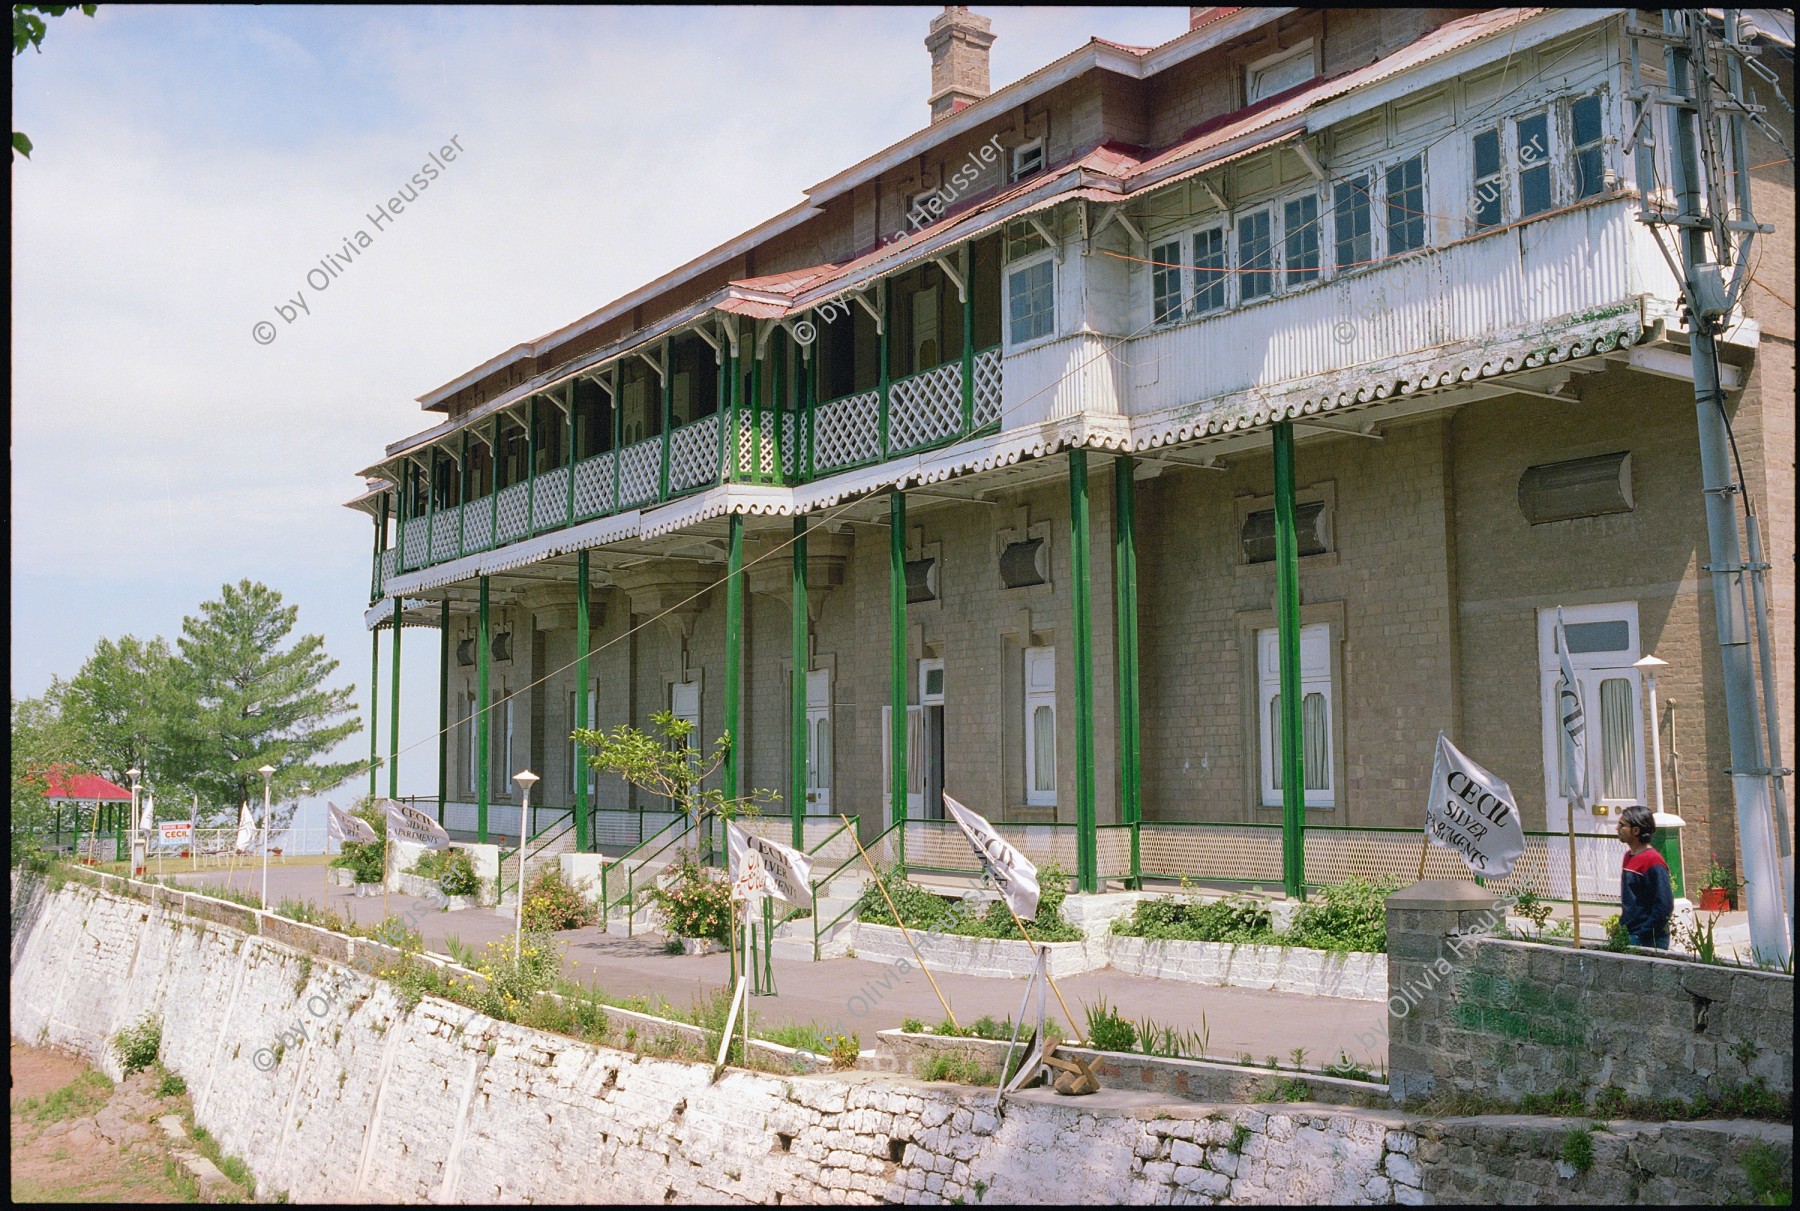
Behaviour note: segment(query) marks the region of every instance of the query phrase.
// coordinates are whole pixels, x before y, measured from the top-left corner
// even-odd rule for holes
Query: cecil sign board
[[[1432,844],[1456,850],[1475,874],[1490,878],[1502,878],[1509,874],[1524,849],[1524,836],[1514,797],[1507,783],[1465,756],[1439,732],[1425,831]]]

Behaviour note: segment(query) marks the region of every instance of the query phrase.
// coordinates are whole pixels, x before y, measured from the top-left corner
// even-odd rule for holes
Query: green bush
[[[548,866],[541,869],[526,887],[523,911],[524,928],[536,932],[554,932],[594,925],[598,919],[598,909],[577,889],[564,880],[558,866]]]
[[[1137,1030],[1133,1023],[1121,1017],[1102,995],[1095,1004],[1086,1007],[1088,1044],[1097,1050],[1123,1052],[1129,1052],[1135,1049],[1138,1039]]]
[[[165,1072],[158,1085],[156,1095],[160,1098],[179,1096],[187,1092],[187,1087],[183,1078],[173,1073]]]
[[[700,865],[692,849],[682,849],[663,877],[649,889],[650,898],[661,914],[664,931],[674,938],[709,938],[727,942],[731,919],[730,887],[720,873]]]
[[[152,1015],[146,1014],[136,1025],[121,1031],[113,1037],[112,1046],[121,1064],[124,1074],[128,1076],[147,1069],[157,1060],[161,1041],[161,1021]]]
[[[941,1081],[975,1085],[994,1085],[998,1080],[996,1074],[986,1071],[978,1062],[959,1056],[945,1056],[939,1055],[922,1062],[918,1069],[919,1079],[927,1081]]]
[[[1301,908],[1284,940],[1287,944],[1329,951],[1385,953],[1387,947],[1385,898],[1404,884],[1398,879],[1370,879],[1359,876],[1318,890],[1316,898]]]
[[[874,924],[891,924],[896,910],[908,930],[981,938],[1017,939],[1020,926],[1004,901],[995,900],[979,913],[914,885],[897,865],[879,873],[876,882],[867,886],[857,906],[857,919]],[[1062,916],[1061,908],[1067,894],[1068,874],[1055,864],[1047,864],[1039,870],[1040,897],[1035,915],[1024,923],[1027,936],[1035,942],[1079,941],[1086,935]],[[884,887],[893,902],[893,912],[880,892]]]
[[[1584,1174],[1594,1165],[1595,1153],[1592,1132],[1586,1128],[1573,1128],[1566,1133],[1561,1150],[1561,1159],[1579,1173]]]
[[[437,878],[440,890],[447,896],[472,896],[480,894],[481,880],[476,872],[472,858],[466,851],[453,849],[445,851]]]
[[[369,824],[381,841],[374,843],[344,842],[339,855],[330,865],[353,870],[356,883],[363,884],[379,883],[383,881],[385,858],[386,816],[384,811],[372,801],[365,801],[349,813]]]
[[[551,935],[538,932],[527,932],[521,937],[516,961],[512,939],[495,940],[484,946],[479,969],[487,978],[485,987],[475,995],[473,1007],[492,1018],[517,1023],[531,1008],[538,994],[555,986],[561,971],[561,947]]]
[[[1272,927],[1270,911],[1263,903],[1242,896],[1232,896],[1210,903],[1193,903],[1165,895],[1155,900],[1138,902],[1130,917],[1114,923],[1113,932],[1119,935],[1161,939],[1243,944],[1271,944],[1280,940]]]

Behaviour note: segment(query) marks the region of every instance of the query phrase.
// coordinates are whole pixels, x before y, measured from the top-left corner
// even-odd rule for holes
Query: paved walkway
[[[1386,1069],[1385,1037],[1372,1049],[1358,1043],[1358,1033],[1380,1038],[1387,1014],[1384,1003],[1185,984],[1103,970],[1057,979],[1057,986],[1078,1020],[1074,1033],[1085,1034],[1085,1007],[1103,996],[1124,1016],[1206,1036],[1207,1053],[1214,1058],[1277,1057],[1286,1065],[1294,1048],[1305,1048],[1308,1068],[1333,1061],[1341,1050],[1372,1069]],[[896,976],[887,963],[845,958],[820,962],[774,960],[777,996],[752,999],[752,1010],[761,1024],[815,1023],[823,1030],[846,1029],[860,1035],[866,1048],[877,1030],[896,1027],[908,1016],[933,1024],[945,1017],[925,975],[915,969]],[[728,983],[728,957],[665,955],[661,935],[646,932],[628,940],[591,928],[564,932],[566,974],[614,994],[663,998],[680,1010]],[[442,913],[429,900],[397,894],[388,896],[388,912],[414,924],[430,949],[444,954],[448,935],[478,952],[487,941],[512,938],[513,917],[488,908]],[[322,869],[313,867],[269,871],[269,900],[306,899],[366,925],[379,923],[384,912],[382,896],[355,897],[346,887],[326,887]],[[1026,981],[932,973],[962,1024],[988,1014],[999,1020],[1018,1014]],[[178,877],[187,886],[224,885],[224,871]],[[261,873],[238,871],[230,883],[260,893]],[[1054,995],[1048,999],[1049,1014],[1061,1017]]]

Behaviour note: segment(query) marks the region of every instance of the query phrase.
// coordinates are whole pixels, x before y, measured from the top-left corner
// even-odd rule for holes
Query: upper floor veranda
[[[1350,428],[1324,413],[1491,376],[1540,375],[1528,388],[1575,402],[1567,365],[1598,357],[1661,363],[1653,344],[1678,321],[1678,288],[1639,210],[1669,179],[1659,142],[1636,154],[1623,10],[1505,9],[1454,19],[1363,66],[1326,74],[1325,25],[1282,25],[1273,59],[1248,60],[1240,104],[1156,151],[1100,136],[1058,158],[1042,142],[974,144],[908,205],[911,218],[885,242],[844,260],[729,280],[700,299],[608,341],[572,331],[542,354],[484,367],[426,399],[450,419],[389,448],[355,503],[377,517],[371,599],[421,591],[588,546],[662,536],[724,513],[801,514],[871,490],[925,484],[1079,445],[1123,451],[1232,440],[1279,419]]]

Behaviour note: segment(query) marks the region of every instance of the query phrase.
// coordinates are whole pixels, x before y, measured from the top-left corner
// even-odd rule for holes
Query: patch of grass
[[[40,1098],[23,1099],[12,1106],[14,1112],[41,1124],[47,1124],[86,1116],[98,1110],[106,1101],[114,1084],[104,1073],[91,1069],[84,1072],[74,1080]]]
[[[313,959],[311,955],[303,955],[298,965],[294,986],[296,1000],[303,996],[310,979],[313,968]]]
[[[180,1096],[187,1092],[187,1088],[184,1078],[174,1073],[165,1071],[162,1076],[157,1087],[156,1096],[160,1098],[166,1098]]]
[[[1250,1128],[1242,1123],[1234,1123],[1231,1138],[1226,1145],[1229,1152],[1235,1155],[1241,1153],[1253,1134]]]
[[[908,1017],[901,1022],[899,1029],[906,1033],[924,1033],[926,1029],[925,1024],[916,1018]]]
[[[1747,1148],[1742,1157],[1745,1173],[1751,1187],[1752,1202],[1758,1205],[1784,1206],[1792,1204],[1792,1183],[1791,1160],[1785,1165],[1775,1149],[1765,1142],[1755,1141]]]
[[[263,906],[260,897],[248,891],[223,884],[208,884],[195,887],[189,886],[183,889],[200,895],[207,896],[232,902],[248,908],[260,910]]]
[[[1340,1079],[1363,1081],[1373,1081],[1373,1075],[1369,1069],[1355,1062],[1347,1051],[1340,1051],[1338,1059],[1331,1064],[1324,1066],[1321,1070],[1324,1075]]]
[[[995,1085],[998,1080],[996,1074],[988,1071],[975,1061],[959,1056],[935,1056],[920,1063],[917,1074],[919,1079],[927,1081],[941,1081],[972,1085]]]
[[[1561,1159],[1575,1169],[1578,1174],[1584,1174],[1593,1167],[1595,1156],[1592,1129],[1587,1127],[1571,1128],[1565,1135],[1561,1149]]]
[[[1269,1078],[1261,1083],[1253,1093],[1253,1100],[1260,1101],[1298,1102],[1307,1100],[1311,1094],[1310,1084],[1305,1080],[1297,1078]]]

